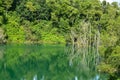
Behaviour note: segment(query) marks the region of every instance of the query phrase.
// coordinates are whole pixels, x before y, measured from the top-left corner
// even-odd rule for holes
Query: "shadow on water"
[[[65,52],[66,47],[62,45],[47,45],[29,44],[21,44],[17,45],[14,44],[10,45],[1,45],[0,48],[0,80],[106,80],[105,78],[101,78],[101,76],[95,72],[94,71],[90,71],[87,67],[83,66],[84,64],[85,63],[78,64],[80,65],[79,68],[78,68],[75,63],[73,66],[69,66],[69,61],[68,56]]]

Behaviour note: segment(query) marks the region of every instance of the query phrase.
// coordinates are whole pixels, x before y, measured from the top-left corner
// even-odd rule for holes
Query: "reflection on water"
[[[15,45],[11,44],[13,45],[1,45],[0,48],[0,53],[2,56],[2,58],[0,54],[0,79],[1,80],[106,80],[106,78],[100,76],[95,73],[97,72],[89,70],[87,67],[83,66],[84,65],[83,63],[79,64],[81,66],[77,67],[76,68],[76,64],[69,66],[69,61],[66,53],[65,52],[65,46],[59,45],[23,45]]]
[[[37,76],[36,74],[33,78],[33,80],[37,80]]]

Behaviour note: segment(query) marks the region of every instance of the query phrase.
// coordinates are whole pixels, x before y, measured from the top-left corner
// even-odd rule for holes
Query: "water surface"
[[[10,44],[12,45],[8,44],[10,45],[0,45],[0,80],[107,80],[106,78],[102,76],[98,73],[95,72],[97,71],[93,71],[86,67],[82,65],[82,62],[79,67],[74,64],[75,65],[70,66],[69,63],[68,54],[66,54],[66,47],[62,45],[50,45],[32,44]]]

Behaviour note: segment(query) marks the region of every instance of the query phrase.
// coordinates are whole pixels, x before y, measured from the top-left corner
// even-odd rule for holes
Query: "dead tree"
[[[77,58],[78,64],[82,61],[85,65],[89,67],[90,65],[97,65],[98,63],[99,56],[99,52],[98,48],[99,50],[100,37],[100,33],[98,29],[90,25],[91,24],[83,21],[79,27],[78,26],[77,30],[75,29],[71,29],[70,37],[71,39],[72,45],[70,49],[69,56],[69,64],[72,65]],[[92,61],[92,64],[91,63]]]

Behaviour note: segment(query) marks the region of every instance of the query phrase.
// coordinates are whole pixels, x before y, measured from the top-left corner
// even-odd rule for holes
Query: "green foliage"
[[[25,37],[24,28],[21,26],[17,27],[19,26],[14,25],[14,27],[11,27],[11,24],[9,25],[10,24],[6,25],[7,29],[6,30],[6,34],[8,38],[8,43],[12,43],[10,42],[15,43],[23,43],[25,39]],[[13,25],[12,24],[12,26],[13,26]],[[20,28],[19,29],[19,27],[20,27]]]
[[[1,0],[2,2],[2,6],[3,6],[5,10],[7,10],[11,7],[12,7],[13,0]]]
[[[25,19],[30,21],[41,20],[49,20],[50,18],[50,10],[48,6],[45,2],[44,0],[28,0],[24,1],[26,0],[22,0],[19,2],[19,6],[16,7],[16,13],[17,11],[20,16],[21,16],[21,20]]]
[[[42,43],[65,43],[65,39],[64,36],[57,34],[56,34],[53,32],[52,31],[56,29],[54,29],[50,32],[43,32],[41,33],[42,39],[40,39],[44,42]]]
[[[2,25],[3,21],[3,16],[0,16],[0,25]]]
[[[110,65],[109,64],[101,63],[100,66],[98,66],[99,71],[105,73],[109,73],[111,75],[116,71],[115,68],[114,68]]]
[[[119,71],[120,63],[119,64],[120,58],[120,46],[116,46],[113,50],[111,54],[108,58],[108,63],[112,65],[114,68],[115,66],[117,73]]]
[[[10,42],[15,43],[13,42],[17,43],[21,43],[22,42],[23,43],[25,39],[25,36],[24,27],[19,25],[19,16],[18,18],[16,14],[16,17],[14,14],[14,16],[10,14],[8,17],[9,19],[8,18],[8,23],[5,25],[3,27],[6,32],[5,32],[8,40],[8,44]]]
[[[120,62],[119,64],[120,58],[120,46],[114,46],[116,47],[112,47],[106,48],[106,50],[104,50],[105,48],[100,47],[102,48],[100,49],[106,51],[102,53],[105,54],[101,56],[104,57],[104,61],[103,59],[104,64],[100,64],[99,67],[100,71],[102,71],[108,73],[115,79],[119,76]]]

